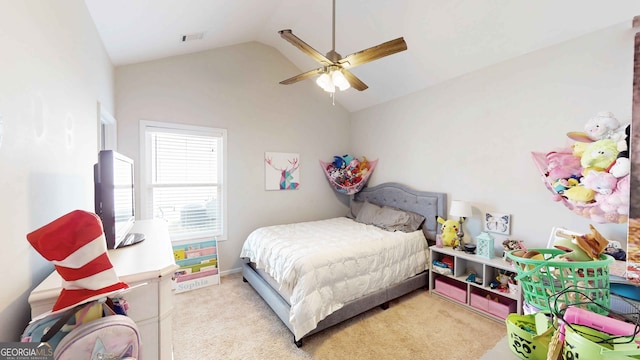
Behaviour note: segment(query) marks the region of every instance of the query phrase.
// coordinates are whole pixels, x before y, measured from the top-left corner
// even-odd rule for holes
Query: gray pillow
[[[351,200],[349,212],[347,213],[346,217],[355,220],[362,207],[364,203],[364,202],[361,201]]]
[[[425,220],[425,217],[419,214],[412,212],[406,211],[407,214],[409,219],[408,220],[405,224],[404,228],[400,231],[408,232],[412,232],[421,229],[421,227]]]
[[[378,212],[382,209],[380,206],[365,201],[362,206],[355,219],[355,221],[361,223],[369,225],[375,224]]]
[[[394,231],[413,232],[420,229],[425,219],[425,217],[419,214],[408,211],[401,210],[393,207],[384,206],[382,210],[378,214],[375,225],[390,231]]]
[[[360,208],[355,218],[355,221],[369,225],[373,225],[388,231],[395,231],[412,232],[420,229],[425,219],[422,215],[415,213],[398,209],[388,206],[381,207],[366,201],[358,205]],[[351,202],[353,207],[354,201]]]
[[[388,206],[384,206],[376,215],[374,225],[386,230],[391,231],[398,231],[403,229],[405,225],[409,220],[409,215],[405,212]]]

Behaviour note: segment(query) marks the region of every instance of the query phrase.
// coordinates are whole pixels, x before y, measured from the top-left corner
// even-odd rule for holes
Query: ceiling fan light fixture
[[[335,87],[331,77],[328,73],[324,73],[319,77],[318,77],[316,81],[317,85],[321,87],[324,91],[332,93],[335,92]]]
[[[331,73],[331,79],[333,84],[338,87],[340,91],[344,91],[350,88],[350,83],[349,83],[344,75],[341,70],[336,70]]]

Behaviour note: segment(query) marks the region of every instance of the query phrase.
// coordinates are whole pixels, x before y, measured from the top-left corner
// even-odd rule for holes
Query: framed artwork
[[[299,180],[299,175],[300,158],[299,154],[295,153],[265,152],[264,163],[265,161],[265,190],[293,190],[298,189],[300,183]]]
[[[484,230],[490,232],[506,235],[510,235],[511,215],[507,214],[496,213],[490,212],[486,212],[484,219]]]

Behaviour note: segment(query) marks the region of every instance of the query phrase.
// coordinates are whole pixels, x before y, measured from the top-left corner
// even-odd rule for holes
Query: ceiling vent
[[[203,39],[204,34],[203,32],[199,32],[197,33],[193,33],[184,35],[181,37],[181,41],[184,42],[195,40],[199,40]]]

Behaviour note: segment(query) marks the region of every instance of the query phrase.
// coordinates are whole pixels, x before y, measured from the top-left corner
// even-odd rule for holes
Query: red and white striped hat
[[[27,239],[37,252],[54,264],[56,270],[62,278],[62,290],[52,310],[54,312],[65,310],[77,305],[111,295],[129,287],[126,283],[120,282],[107,253],[106,243],[101,220],[95,213],[79,210],[75,210],[28,234]]]

